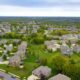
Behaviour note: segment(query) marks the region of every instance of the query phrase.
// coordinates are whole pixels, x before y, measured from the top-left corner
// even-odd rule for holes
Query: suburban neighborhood
[[[21,19],[23,18],[18,18],[21,20],[17,20],[12,18],[9,22],[9,20],[7,21],[4,20],[0,22],[0,80],[80,80],[80,23],[73,22],[69,22],[51,21],[47,21],[46,18],[28,18],[24,20]],[[50,20],[51,20],[51,18],[47,19]]]

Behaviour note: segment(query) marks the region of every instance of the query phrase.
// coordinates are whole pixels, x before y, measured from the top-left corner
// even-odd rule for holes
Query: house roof
[[[42,73],[45,77],[49,77],[51,73],[51,69],[49,67],[45,66],[41,66],[36,69],[32,71],[32,75],[33,74],[39,77],[40,77]]]
[[[16,55],[12,56],[9,60],[11,62],[18,62],[19,64],[20,60],[20,57]]]
[[[62,74],[59,74],[49,79],[50,80],[70,80],[72,79]]]

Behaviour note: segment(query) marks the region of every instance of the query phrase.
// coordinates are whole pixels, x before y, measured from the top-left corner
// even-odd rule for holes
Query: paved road
[[[3,77],[4,79],[5,80],[19,80],[21,79],[15,78],[13,78],[8,74],[0,71],[0,77]]]

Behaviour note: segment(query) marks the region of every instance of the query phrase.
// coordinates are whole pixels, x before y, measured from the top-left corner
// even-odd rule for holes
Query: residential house
[[[80,53],[80,46],[76,44],[75,44],[73,45],[72,46],[72,50],[77,53]]]
[[[12,56],[9,60],[9,65],[15,67],[20,66],[21,59],[20,58],[18,55],[14,55],[16,56]]]
[[[9,44],[6,48],[7,51],[12,51],[13,47],[13,44]]]
[[[20,66],[21,61],[25,59],[26,55],[25,52],[26,54],[27,43],[24,41],[22,42],[21,43],[18,47],[18,51],[16,52],[14,56],[9,59],[9,64],[14,67],[15,66]]]
[[[57,42],[56,40],[52,40],[50,41],[45,41],[45,43],[44,43],[47,47],[47,49],[54,51],[58,51],[56,50],[60,48],[60,46]]]
[[[32,74],[39,77],[40,79],[41,75],[43,75],[46,77],[49,77],[51,74],[51,69],[47,66],[41,66],[36,69],[32,71]]]
[[[63,74],[58,74],[58,75],[51,77],[53,78],[47,79],[50,80],[70,80],[72,79]]]
[[[67,34],[65,35],[64,35],[60,38],[63,40],[78,40],[78,36],[75,34]]]
[[[72,49],[70,48],[69,47],[67,44],[62,44],[60,48],[62,54],[67,55],[72,55],[73,53]]]

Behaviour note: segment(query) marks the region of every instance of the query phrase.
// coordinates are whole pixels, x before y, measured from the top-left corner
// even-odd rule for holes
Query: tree
[[[24,35],[22,38],[23,41],[26,41],[27,39],[26,35],[25,37]]]
[[[55,30],[50,34],[55,35],[62,36],[62,35],[70,33],[66,30]]]
[[[9,32],[11,33],[6,33],[6,35],[3,35],[3,38],[9,38],[16,39],[14,38],[21,39],[22,38],[22,34],[17,34],[14,32]]]
[[[53,63],[55,68],[56,68],[57,71],[61,73],[63,71],[64,65],[68,63],[68,60],[63,56],[58,56],[55,58],[53,58],[53,62],[51,63]]]
[[[33,38],[33,43],[37,44],[41,44],[44,43],[44,38],[42,37],[37,37]]]
[[[29,41],[32,43],[36,44],[40,44],[44,43],[44,39],[45,40],[43,35],[40,33],[33,33],[31,36]]]
[[[7,56],[5,54],[3,57],[4,60],[7,60]]]
[[[80,80],[80,66],[75,65],[77,64],[72,64],[70,63],[66,65],[65,64],[63,71],[64,74],[69,76],[69,78],[70,76],[72,80]]]
[[[47,63],[47,59],[45,58],[39,58],[39,60],[40,64],[45,66]]]

